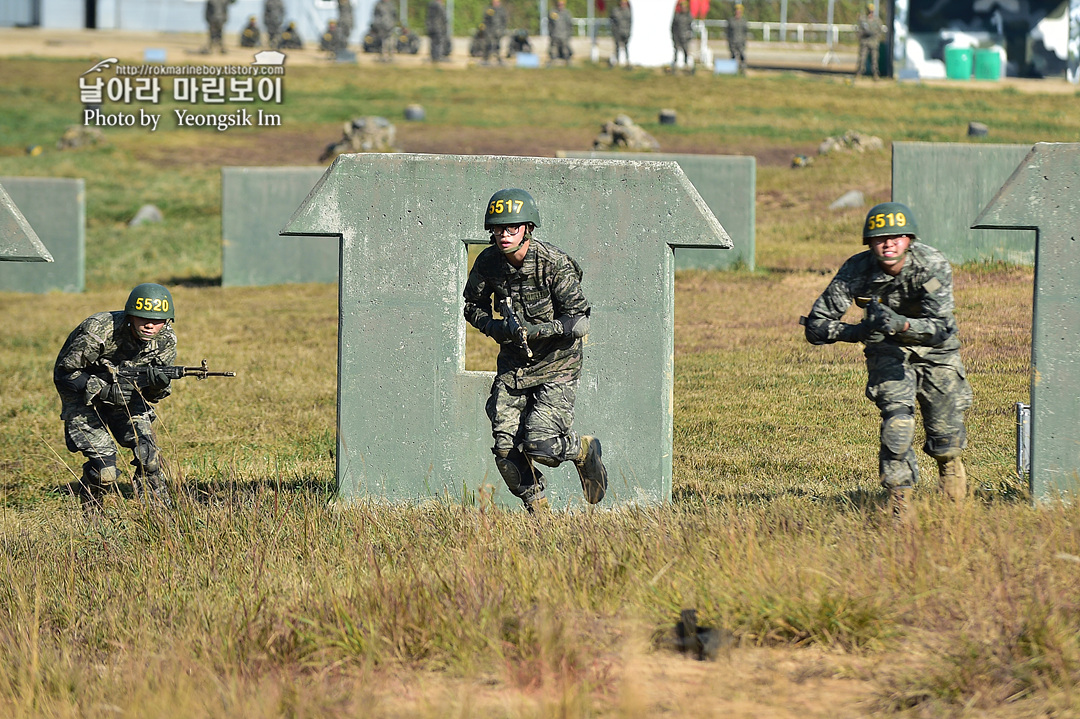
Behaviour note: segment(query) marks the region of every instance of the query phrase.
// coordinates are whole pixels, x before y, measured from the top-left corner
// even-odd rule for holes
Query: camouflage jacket
[[[871,251],[867,250],[848,259],[813,306],[805,322],[806,339],[813,344],[864,341],[867,356],[887,346],[904,345],[919,353],[959,350],[960,345],[954,313],[952,272],[949,263],[938,250],[914,240],[910,246],[900,273],[894,277],[883,272]],[[908,319],[909,329],[892,336],[875,333],[860,341],[858,325],[844,323],[841,319],[855,298],[877,298],[893,310]]]
[[[860,42],[869,43],[878,43],[881,35],[881,23],[873,16],[867,13],[862,13],[858,16],[856,24],[857,30],[857,35]]]
[[[114,311],[93,314],[70,333],[57,358],[54,368],[54,383],[62,401],[62,418],[67,420],[69,412],[92,403],[92,396],[88,400],[88,383],[95,377],[101,381],[98,386],[112,382],[105,362],[117,367],[142,366],[169,366],[175,363],[177,351],[177,340],[171,325],[167,324],[153,340],[143,342],[134,337],[124,311]],[[156,402],[170,394],[170,387],[156,393],[144,391],[144,398]]]
[[[488,36],[494,38],[501,38],[505,35],[508,21],[506,9],[502,5],[498,6],[490,5],[485,11],[483,22]]]
[[[428,35],[439,36],[446,35],[448,30],[448,20],[445,6],[436,0],[432,0],[428,5],[426,19],[426,31]]]
[[[728,20],[726,31],[726,36],[729,47],[743,47],[747,44],[748,30],[748,21],[744,18],[733,18]]]
[[[568,43],[571,38],[573,27],[573,18],[568,9],[564,9],[552,11],[549,15],[549,36],[554,40],[560,40]]]
[[[378,31],[389,33],[396,27],[398,20],[397,11],[389,0],[379,0],[374,7],[371,24],[372,28]]]
[[[624,7],[620,4],[615,4],[610,11],[609,17],[612,37],[622,39],[628,39],[631,33],[632,21],[632,12],[630,6]]]
[[[519,321],[540,324],[552,321],[561,316],[589,316],[591,309],[581,290],[582,270],[572,258],[556,247],[533,238],[520,269],[508,263],[497,247],[492,246],[481,252],[470,271],[464,293],[464,317],[475,327],[482,330],[493,317],[493,295],[496,303],[509,294]],[[529,342],[534,355],[531,359],[514,343],[503,344],[497,359],[497,370],[500,375],[512,374],[514,378],[507,383],[519,389],[546,383],[578,379],[582,364],[582,339],[571,336],[557,336]]]
[[[689,43],[693,38],[693,31],[692,24],[693,18],[689,10],[682,12],[676,10],[671,25],[671,34],[674,41],[681,43]]]
[[[265,0],[264,7],[264,22],[268,31],[273,32],[280,29],[284,19],[285,10],[283,0]]]

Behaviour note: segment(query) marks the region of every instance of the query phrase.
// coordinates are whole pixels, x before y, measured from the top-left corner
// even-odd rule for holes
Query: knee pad
[[[132,464],[145,475],[150,475],[155,474],[160,470],[158,452],[156,446],[151,442],[140,440],[133,449],[134,457]]]
[[[92,483],[98,485],[115,482],[119,475],[119,472],[116,466],[116,456],[111,457],[95,458],[89,458],[83,465],[83,473],[85,478]]]
[[[559,438],[553,437],[539,440],[526,440],[523,444],[523,448],[526,454],[534,461],[549,467],[557,467],[562,461],[559,457],[559,451],[560,447]]]
[[[946,436],[927,436],[924,446],[924,451],[936,460],[949,460],[960,456],[966,446],[966,428],[962,426],[957,433]]]
[[[901,459],[908,453],[911,448],[915,433],[915,417],[911,408],[905,407],[894,413],[888,413],[882,418],[880,441],[882,448],[894,459]]]

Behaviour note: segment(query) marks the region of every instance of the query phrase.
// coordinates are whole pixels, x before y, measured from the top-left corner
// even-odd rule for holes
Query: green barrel
[[[972,48],[962,48],[949,46],[945,48],[945,58],[946,74],[949,79],[960,80],[966,80],[970,79],[972,75],[973,57],[974,54]]]
[[[999,51],[995,48],[990,48],[986,49],[977,49],[974,53],[974,77],[978,80],[989,80],[996,81],[1001,79],[1001,57]]]

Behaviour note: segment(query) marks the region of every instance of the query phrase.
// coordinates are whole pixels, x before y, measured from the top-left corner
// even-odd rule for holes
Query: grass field
[[[929,459],[923,456],[918,525],[900,532],[885,515],[876,481],[877,416],[862,394],[866,375],[858,346],[809,347],[796,323],[844,259],[858,249],[863,210],[830,211],[827,204],[848,189],[862,189],[870,203],[889,199],[889,152],[823,157],[804,170],[789,169],[791,155],[812,153],[822,138],[853,129],[894,140],[963,141],[968,120],[986,121],[996,142],[1075,141],[1080,131],[1077,96],[880,83],[851,86],[836,78],[775,75],[747,78],[681,77],[583,67],[542,73],[300,67],[288,74],[281,129],[109,131],[106,145],[60,153],[51,145],[79,115],[77,79],[86,62],[4,59],[0,69],[0,174],[84,177],[87,196],[87,291],[80,295],[0,295],[0,713],[6,716],[319,717],[357,716],[640,717],[1076,716],[1080,673],[1080,514],[1074,506],[1031,507],[1013,471],[1013,403],[1028,399],[1033,270],[1001,264],[956,267],[957,316],[976,402],[968,416],[968,465],[975,496],[961,508],[938,500]],[[398,126],[403,150],[553,156],[557,149],[586,149],[601,123],[625,111],[656,135],[664,151],[753,154],[758,157],[757,271],[677,275],[674,496],[670,506],[556,515],[541,521],[478,503],[433,502],[419,508],[333,502],[337,291],[332,285],[221,289],[220,166],[310,164],[347,118],[377,113],[395,119],[411,101],[424,104],[428,122]],[[114,493],[99,524],[85,522],[68,490],[82,460],[65,451],[50,368],[67,333],[90,312],[120,308],[131,285],[164,281],[175,293],[183,360],[239,371],[236,380],[179,383],[160,407],[161,442],[180,489],[176,511],[161,514]],[[729,629],[734,640],[716,662],[698,663],[664,650],[664,637],[684,607],[697,607],[701,622]],[[164,223],[128,229],[126,221],[147,201],[163,208]],[[494,345],[470,335],[470,368],[492,367]],[[678,126],[660,126],[654,119],[664,107],[678,110]],[[36,143],[47,149],[33,158],[23,148]]]

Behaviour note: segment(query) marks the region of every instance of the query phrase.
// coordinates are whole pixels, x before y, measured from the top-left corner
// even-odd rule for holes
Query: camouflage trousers
[[[67,409],[64,413],[66,445],[69,451],[82,453],[88,460],[83,469],[93,468],[95,472],[104,467],[115,467],[117,459],[116,443],[132,450],[136,460],[131,463],[141,470],[144,465],[150,465],[156,473],[158,452],[152,422],[157,418],[152,408],[137,399],[129,409],[107,406],[98,402],[78,409]]]
[[[521,476],[516,487],[508,480],[506,485],[514,495],[528,502],[544,497],[544,476],[531,465],[533,461],[553,468],[565,461],[577,459],[581,452],[581,439],[572,427],[578,380],[543,384],[523,389],[512,388],[499,377],[495,378],[486,407],[487,414],[491,422],[494,441],[493,452],[504,478],[508,479],[499,459],[510,457],[511,462],[522,455],[532,461],[518,462]]]
[[[878,79],[880,75],[878,61],[878,43],[874,42],[866,42],[860,41],[859,45],[855,76],[857,78],[864,73],[868,59],[871,64],[872,72],[874,79]]]
[[[914,411],[917,402],[921,413],[926,437],[922,450],[936,460],[942,461],[959,456],[966,446],[964,411],[971,407],[973,396],[959,352],[955,350],[919,352],[912,348],[893,345],[883,345],[866,354],[868,377],[866,396],[876,404],[881,413],[881,445],[879,451],[879,467],[881,483],[887,488],[915,486],[918,478],[917,462],[914,447],[915,424]]]

